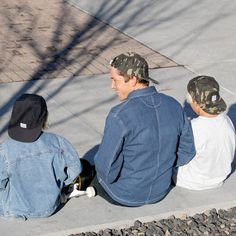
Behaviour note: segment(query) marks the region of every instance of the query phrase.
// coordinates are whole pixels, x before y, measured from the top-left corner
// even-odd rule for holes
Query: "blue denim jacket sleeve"
[[[195,149],[193,133],[191,125],[191,123],[187,118],[187,117],[184,112],[183,117],[183,126],[182,131],[180,137],[178,149],[177,154],[178,158],[177,159],[176,167],[184,165],[188,163],[194,157],[196,152]]]
[[[82,169],[80,160],[79,156],[74,148],[71,144],[70,142],[63,138],[61,140],[61,147],[63,151],[64,160],[65,160],[67,178],[65,181],[65,185],[67,185],[73,182],[74,179],[81,173]]]
[[[109,183],[113,183],[118,176],[120,172],[122,166],[123,160],[123,156],[121,152],[125,134],[125,127],[123,123],[114,113],[110,112],[106,120],[106,124],[105,126],[103,139],[98,151],[95,157],[95,164],[98,175],[105,181]]]
[[[9,179],[8,178],[7,169],[7,165],[4,159],[4,157],[1,151],[0,152],[0,190],[5,189],[5,188],[7,184]],[[1,146],[0,148],[1,150]]]

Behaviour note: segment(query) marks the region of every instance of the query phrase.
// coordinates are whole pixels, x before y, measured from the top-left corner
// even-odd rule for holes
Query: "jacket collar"
[[[129,99],[136,97],[144,96],[153,94],[157,93],[156,88],[154,86],[150,86],[150,87],[140,89],[132,91],[128,96],[128,100]]]

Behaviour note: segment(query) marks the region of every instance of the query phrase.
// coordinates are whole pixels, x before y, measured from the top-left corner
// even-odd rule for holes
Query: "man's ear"
[[[130,79],[130,80],[132,87],[135,87],[138,82],[138,78],[136,76],[132,76]]]

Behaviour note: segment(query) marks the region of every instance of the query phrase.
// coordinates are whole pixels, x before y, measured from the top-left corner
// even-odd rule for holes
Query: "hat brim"
[[[8,132],[9,136],[13,139],[17,141],[24,142],[32,142],[36,141],[39,137],[42,131],[42,125],[41,125],[37,127],[32,129],[28,129],[22,128],[18,126],[13,126],[10,124],[9,123]]]
[[[216,102],[215,103],[210,105],[203,108],[201,109],[204,111],[210,114],[215,115],[219,114],[225,111],[227,107],[227,106],[224,100],[220,97],[220,99]]]
[[[150,77],[146,78],[140,78],[143,79],[150,82],[150,81],[155,84],[159,84],[160,83],[156,80]]]

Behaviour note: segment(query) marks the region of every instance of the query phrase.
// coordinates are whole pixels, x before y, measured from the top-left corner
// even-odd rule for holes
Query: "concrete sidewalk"
[[[124,227],[130,225],[137,219],[144,221],[148,221],[169,216],[173,214],[180,216],[185,213],[192,214],[213,208],[228,208],[236,205],[236,191],[235,186],[236,176],[235,172],[226,182],[223,187],[215,190],[202,191],[198,192],[186,190],[179,188],[174,188],[163,201],[159,203],[136,208],[129,208],[118,206],[114,206],[108,203],[99,196],[91,199],[83,197],[72,199],[61,209],[55,214],[49,218],[24,221],[0,219],[0,229],[1,235],[8,236],[14,235],[18,236],[37,235],[57,236],[94,230],[110,227]],[[109,75],[78,77],[71,81],[65,84],[65,80],[49,80],[45,81],[41,80],[32,82],[8,83],[0,87],[0,93],[2,97],[1,102],[7,104],[8,100],[25,86],[30,86],[28,92],[36,92],[42,95],[47,99],[49,110],[50,123],[51,123],[49,131],[62,134],[71,141],[78,151],[81,157],[92,157],[94,154],[102,136],[105,118],[110,108],[119,102],[114,94],[109,87],[110,83]],[[185,93],[183,92],[189,79],[193,76],[193,73],[181,67],[166,69],[152,70],[151,74],[154,78],[158,77],[161,84],[157,89],[173,96],[183,104]],[[5,126],[10,115],[8,111],[1,119],[0,123],[1,127]],[[64,91],[57,94],[54,93],[62,88]],[[5,132],[1,138],[1,141],[7,136]]]
[[[159,81],[158,90],[174,97],[184,106],[186,86],[190,78],[200,73],[204,73],[215,76],[221,86],[221,93],[228,104],[228,112],[236,127],[236,82],[234,78],[236,71],[236,59],[235,30],[236,14],[235,16],[236,3],[226,0],[225,5],[219,0],[214,1],[209,0],[200,2],[183,0],[176,2],[172,0],[164,1],[114,1],[98,0],[94,2],[81,0],[73,2],[79,7],[107,22],[146,45],[170,58],[183,66],[151,70],[151,76]],[[192,214],[213,208],[229,208],[236,205],[236,174],[234,173],[220,189],[195,192],[174,187],[164,200],[156,204],[135,208],[129,208],[111,205],[99,197],[91,198],[83,197],[72,199],[61,209],[55,214],[49,218],[24,221],[0,219],[0,234],[6,236],[14,235],[18,236],[37,235],[57,236],[94,230],[109,227],[122,227],[130,225],[137,219],[144,221],[163,218],[174,214],[179,217],[182,213]],[[31,92],[43,95],[47,101],[49,110],[49,118],[50,126],[49,131],[61,134],[71,141],[78,151],[81,157],[92,157],[96,151],[102,137],[105,119],[111,107],[119,102],[110,87],[110,80],[108,74],[99,75],[93,74],[84,76],[74,77],[69,76],[54,80],[43,80],[1,84],[0,89],[1,98],[0,135],[0,141],[4,140],[7,136],[6,130],[13,102],[16,96],[23,92]]]
[[[222,1],[218,0],[207,0],[199,2],[198,0],[185,0],[175,1],[171,0],[151,1],[144,1],[140,0],[132,1],[124,0],[120,1],[112,0],[108,2],[105,0],[99,0],[95,2],[83,0],[70,0],[74,5],[130,36],[140,42],[174,61],[178,64],[183,66],[196,74],[207,74],[215,77],[219,81],[221,85],[228,93],[230,97],[227,102],[236,103],[236,82],[235,78],[236,72],[236,17],[235,13],[236,9],[236,2],[229,0]]]

